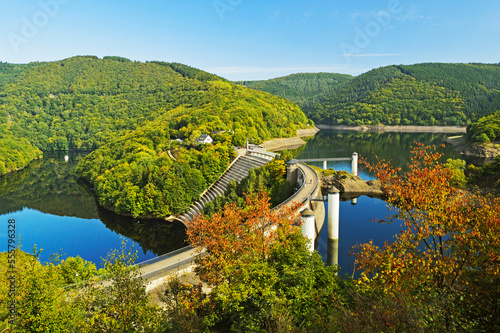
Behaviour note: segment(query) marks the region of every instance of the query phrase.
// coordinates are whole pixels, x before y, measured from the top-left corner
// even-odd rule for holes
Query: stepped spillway
[[[222,176],[219,180],[218,180],[203,194],[199,200],[193,203],[188,211],[178,216],[177,219],[185,224],[191,220],[201,212],[206,203],[215,200],[215,198],[224,194],[229,183],[234,180],[240,181],[247,176],[250,170],[251,169],[262,166],[269,162],[268,160],[249,156],[241,156]]]

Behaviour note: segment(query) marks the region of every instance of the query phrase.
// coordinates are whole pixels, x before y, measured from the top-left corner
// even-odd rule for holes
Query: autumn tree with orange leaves
[[[396,221],[402,222],[402,229],[393,243],[387,243],[381,248],[369,243],[359,246],[355,252],[357,269],[362,270],[360,286],[393,297],[403,295],[422,307],[421,327],[447,329],[478,329],[488,331],[500,331],[500,199],[456,190],[450,183],[454,172],[438,162],[442,155],[433,147],[417,144],[412,151],[413,156],[409,164],[409,171],[404,173],[382,160],[375,165],[365,164],[380,179],[390,207],[396,213],[388,219],[389,223]]]
[[[174,304],[169,311],[171,318],[172,331],[219,332],[330,332],[331,322],[325,318],[331,315],[331,305],[334,300],[338,300],[340,292],[340,278],[336,275],[337,267],[326,267],[318,253],[309,251],[307,243],[301,232],[297,218],[296,205],[271,210],[268,196],[264,193],[247,196],[245,208],[239,208],[234,204],[227,205],[219,212],[210,217],[201,216],[195,219],[188,227],[189,242],[205,252],[197,261],[196,271],[201,280],[212,286],[210,293],[204,293],[200,287],[189,287],[173,280],[164,296]]]
[[[257,258],[265,258],[269,253],[270,248],[277,236],[277,228],[285,235],[293,232],[293,225],[297,223],[296,205],[289,207],[283,207],[279,209],[271,210],[269,198],[264,192],[246,197],[246,204],[244,209],[238,209],[235,203],[227,205],[219,212],[210,217],[203,215],[197,217],[188,225],[187,232],[189,243],[205,253],[198,257],[196,271],[201,280],[211,285],[218,285],[228,277],[224,271],[225,267]]]

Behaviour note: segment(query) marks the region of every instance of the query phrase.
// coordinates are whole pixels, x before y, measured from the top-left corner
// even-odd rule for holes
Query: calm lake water
[[[378,157],[391,161],[393,165],[405,168],[411,157],[409,152],[415,142],[439,146],[445,143],[446,137],[453,135],[436,133],[376,133],[354,132],[320,131],[299,153],[297,158],[348,157],[355,151],[371,163],[376,163]],[[340,202],[339,217],[339,241],[338,262],[341,268],[340,276],[352,275],[353,271],[354,256],[348,256],[354,246],[373,240],[374,245],[382,246],[386,240],[390,242],[401,229],[398,223],[388,224],[377,223],[373,220],[383,220],[389,215],[387,203],[382,200],[365,196],[357,198],[357,202],[354,206],[350,200]],[[322,256],[324,261],[327,262],[327,229],[326,218],[317,243],[317,250]],[[458,159],[465,159],[451,147],[438,148],[444,154],[443,161],[449,158]],[[343,170],[351,172],[351,162],[328,162],[328,167],[337,170]],[[361,168],[360,177],[365,180],[374,179],[373,175]],[[481,161],[469,159],[468,163],[481,163]],[[323,162],[317,162],[312,164],[322,168]],[[327,206],[325,202],[325,209],[327,212]]]
[[[35,244],[38,249],[43,249],[40,257],[43,262],[47,261],[53,253],[59,252],[64,257],[77,255],[101,267],[101,258],[106,256],[111,250],[120,248],[123,240],[137,251],[139,262],[174,250],[184,246],[185,228],[182,224],[173,224],[160,220],[143,220],[120,216],[98,207],[91,193],[82,185],[78,183],[74,171],[79,159],[83,155],[71,154],[67,163],[62,153],[47,153],[42,160],[32,162],[29,167],[14,173],[0,177],[0,223],[5,230],[0,230],[0,251],[7,251],[7,219],[16,219],[16,234],[21,237],[22,250],[31,253]]]
[[[17,235],[21,236],[22,249],[27,252],[31,252],[35,243],[38,249],[43,249],[41,256],[42,261],[47,261],[51,254],[58,252],[67,256],[79,256],[100,266],[102,257],[106,257],[108,252],[121,246],[122,239],[127,241],[128,246],[133,245],[138,252],[138,262],[166,253],[185,246],[185,227],[181,224],[173,224],[160,220],[142,220],[118,216],[97,206],[93,197],[82,185],[77,182],[74,170],[81,155],[71,154],[68,163],[64,159],[64,154],[45,154],[44,159],[34,162],[28,167],[12,174],[0,177],[0,224],[4,230],[0,230],[0,251],[7,251],[7,219],[16,219]],[[321,131],[306,146],[298,150],[298,158],[343,157],[350,156],[355,151],[373,162],[375,155],[391,160],[398,165],[405,165],[410,160],[409,151],[414,141],[439,145],[446,139],[444,134],[370,133],[348,133]],[[374,218],[383,219],[387,214],[386,204],[381,200],[361,196],[354,207],[350,201],[341,202],[340,219],[339,262],[342,268],[341,274],[352,273],[352,257],[347,257],[352,246],[373,239],[375,243],[381,245],[399,230],[398,225],[380,225],[369,221]],[[323,229],[318,242],[318,251],[326,258],[326,228]],[[329,168],[350,171],[350,163],[329,163]],[[445,158],[462,158],[459,154],[450,148],[444,148]],[[371,175],[362,170],[361,175],[362,179],[372,179]]]

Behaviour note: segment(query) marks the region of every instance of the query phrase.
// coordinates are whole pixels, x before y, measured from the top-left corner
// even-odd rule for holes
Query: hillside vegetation
[[[8,131],[2,131],[0,134],[0,175],[22,168],[28,165],[29,162],[35,159],[42,157],[42,153],[39,149],[35,147],[25,138],[17,138]]]
[[[154,121],[142,126],[136,130],[129,133],[122,138],[100,148],[90,154],[80,162],[77,171],[93,185],[99,204],[104,207],[120,214],[130,214],[135,217],[140,216],[164,217],[179,214],[188,210],[193,201],[197,200],[200,194],[222,174],[235,156],[235,152],[232,148],[222,143],[193,148],[178,147],[172,151],[175,156],[176,160],[171,159],[167,153],[170,146],[169,129],[162,121]]]
[[[325,124],[366,125],[378,124],[395,125],[465,125],[500,108],[500,67],[496,65],[474,64],[418,64],[409,66],[390,66],[376,69],[359,76],[347,83],[335,94],[317,104],[314,111],[310,115],[316,122]]]
[[[295,129],[307,123],[306,117],[294,104],[267,94],[243,88],[214,75],[184,65],[158,62],[144,63],[127,61],[123,58],[115,57],[98,58],[91,56],[81,56],[50,63],[23,65],[2,64],[3,71],[0,80],[0,122],[2,129],[9,130],[27,139],[41,150],[64,150],[68,149],[89,150],[94,149],[149,120],[176,109],[169,122],[176,135],[188,139],[196,129],[201,131],[232,130],[237,137],[249,137],[258,141],[277,136],[295,135]]]
[[[267,91],[297,102],[311,119],[320,124],[357,126],[358,125],[453,125],[464,126],[500,109],[500,64],[463,64],[425,63],[413,65],[389,66],[375,69],[354,78],[341,81],[330,91],[312,96],[305,93],[302,86],[289,84],[282,78],[262,82],[244,83],[250,87]],[[316,77],[309,73],[307,85],[311,87],[320,86],[324,79],[320,76]]]
[[[245,144],[246,140],[259,143],[270,138],[296,136],[296,130],[312,124],[297,105],[273,95],[239,86],[215,75],[178,63],[153,62],[141,63],[118,57],[79,56],[60,61],[22,65],[0,64],[0,151],[8,151],[0,159],[0,171],[10,171],[24,166],[31,160],[40,156],[40,150],[96,150],[83,161],[79,169],[84,178],[94,186],[100,204],[121,214],[163,216],[183,212],[226,168],[234,156],[231,146]],[[202,134],[211,134],[218,144],[203,148],[191,148],[192,143]],[[167,153],[172,139],[183,138],[183,144],[172,151],[176,161]]]
[[[299,105],[304,112],[308,113],[312,106],[317,103],[323,98],[328,96],[337,91],[341,84],[342,84],[354,78],[350,75],[333,73],[299,73],[268,80],[248,81],[239,81],[235,83],[251,88],[259,90],[283,97]]]
[[[481,118],[476,122],[469,125],[467,129],[467,136],[471,142],[477,142],[486,143],[494,141],[500,141],[500,111]]]

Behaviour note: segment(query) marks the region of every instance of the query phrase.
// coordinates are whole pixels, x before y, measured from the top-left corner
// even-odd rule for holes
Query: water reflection
[[[141,220],[117,215],[98,206],[93,196],[85,187],[78,183],[75,168],[83,154],[73,153],[45,153],[43,159],[31,163],[27,168],[0,177],[0,215],[2,219],[16,218],[22,238],[23,250],[30,252],[34,244],[44,249],[41,257],[42,261],[48,260],[49,255],[56,252],[70,256],[78,255],[99,265],[101,257],[105,257],[110,250],[120,247],[122,236],[130,240],[129,245],[135,244],[134,248],[139,252],[138,262],[175,250],[185,245],[185,225],[172,223],[161,220]],[[4,234],[0,234],[0,243],[3,243]]]
[[[77,217],[84,219],[95,219],[99,218],[95,201],[76,181],[75,168],[82,154],[72,154],[66,164],[64,160],[64,153],[45,153],[43,159],[32,162],[29,166],[19,171],[0,177],[0,214],[21,210],[25,207],[39,211],[43,213],[59,216]]]
[[[389,214],[387,203],[381,199],[362,196],[358,198],[342,196],[339,211],[340,218],[338,243],[328,238],[327,226],[328,206],[325,202],[326,217],[317,240],[317,250],[322,255],[324,262],[330,265],[338,262],[341,268],[339,276],[353,275],[354,265],[354,256],[348,256],[357,245],[372,241],[377,246],[383,246],[385,241],[391,242],[401,229],[401,225],[396,222],[392,224],[377,223],[376,220],[384,220]],[[353,152],[357,152],[371,163],[377,163],[376,156],[392,162],[394,166],[401,167],[405,170],[411,157],[410,151],[415,142],[431,145],[441,146],[451,134],[435,133],[381,133],[321,131],[312,139],[298,155],[297,159],[339,157],[349,157]],[[471,158],[462,156],[450,146],[438,148],[444,155],[442,159],[443,163],[447,158],[464,159],[469,163],[480,164],[485,160]],[[327,167],[351,172],[351,162],[329,162]],[[373,175],[362,169],[360,177],[365,180],[373,179]],[[322,162],[317,162],[312,164],[322,168]]]
[[[141,246],[143,253],[150,251],[156,255],[161,255],[170,252],[188,245],[186,241],[186,227],[181,222],[170,222],[159,219],[151,219],[143,220],[130,217],[120,216],[98,206],[98,210],[100,219],[107,228],[136,242]]]
[[[354,151],[356,152],[371,163],[377,163],[377,156],[393,163],[393,165],[405,168],[410,160],[411,156],[410,151],[415,142],[422,143],[426,145],[435,145],[439,147],[438,150],[444,154],[442,162],[449,158],[458,159],[465,159],[468,163],[483,164],[485,159],[463,156],[450,145],[446,144],[446,138],[454,134],[434,133],[398,133],[394,132],[388,133],[362,132],[320,131],[296,156],[300,159],[330,157],[350,157]],[[350,171],[350,163],[345,163],[346,171]],[[334,164],[331,162],[328,165],[330,169]],[[323,167],[319,162],[316,166]],[[444,143],[446,147],[440,147]]]

